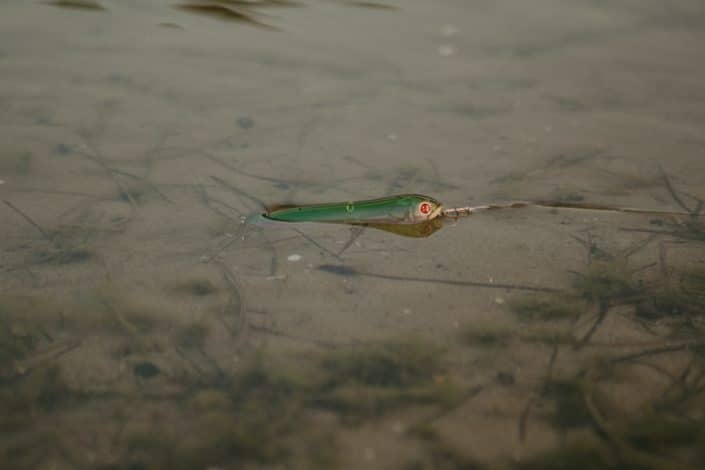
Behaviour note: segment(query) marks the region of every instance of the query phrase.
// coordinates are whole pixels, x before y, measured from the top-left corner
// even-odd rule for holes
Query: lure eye
[[[419,209],[419,210],[422,214],[427,215],[431,212],[431,206],[428,202],[424,202],[420,204]]]

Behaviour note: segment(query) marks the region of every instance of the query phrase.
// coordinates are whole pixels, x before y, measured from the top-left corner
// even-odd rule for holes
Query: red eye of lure
[[[422,214],[426,215],[430,213],[431,209],[431,207],[429,203],[425,202],[421,204],[420,205],[419,210]]]

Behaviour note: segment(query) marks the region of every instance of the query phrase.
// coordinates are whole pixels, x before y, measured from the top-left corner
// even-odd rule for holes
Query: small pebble
[[[70,146],[66,144],[62,143],[60,143],[55,146],[54,151],[55,154],[64,156],[70,154],[72,150]]]
[[[237,119],[237,123],[240,128],[245,129],[249,129],[253,127],[254,127],[254,121],[252,118],[248,117],[244,116],[246,117],[241,117]]]
[[[515,382],[515,378],[513,374],[506,372],[501,371],[497,373],[496,378],[497,382],[502,385],[506,386],[513,385]]]
[[[150,379],[158,375],[161,371],[157,366],[150,362],[140,362],[142,363],[135,364],[133,368],[133,373],[138,376],[146,379]]]
[[[4,180],[0,180],[0,185],[4,184],[6,182]]]
[[[402,311],[403,314],[405,315],[409,315],[413,312],[412,311],[410,308],[404,308]]]
[[[505,301],[504,299],[500,297],[496,297],[495,299],[495,303],[499,305],[501,305],[505,303]]]
[[[297,262],[301,260],[302,258],[302,256],[298,254],[292,254],[287,257],[287,260],[290,262]]]

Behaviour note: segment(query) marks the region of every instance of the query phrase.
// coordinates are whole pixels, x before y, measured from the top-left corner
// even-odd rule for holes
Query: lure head
[[[411,195],[410,197],[412,201],[410,213],[410,223],[420,223],[432,220],[442,214],[442,206],[440,202],[430,197],[422,195]]]

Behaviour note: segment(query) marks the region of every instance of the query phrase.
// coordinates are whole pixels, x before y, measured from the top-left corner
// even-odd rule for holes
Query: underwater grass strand
[[[476,346],[489,347],[503,345],[515,335],[516,331],[510,327],[502,325],[479,325],[471,323],[463,326],[459,334],[459,340],[464,344],[470,346]]]
[[[537,295],[524,296],[513,298],[509,301],[509,307],[517,316],[521,320],[527,321],[534,320],[550,321],[554,320],[573,319],[580,315],[586,309],[587,305],[585,302],[579,299],[565,295],[535,294]]]
[[[278,31],[278,29],[272,26],[257,20],[248,10],[238,5],[234,5],[224,2],[211,1],[209,2],[191,2],[179,4],[173,7],[183,11],[206,16],[226,21],[245,23],[257,27],[274,31]]]
[[[356,422],[384,415],[390,411],[415,406],[432,406],[450,410],[465,398],[462,387],[449,378],[442,360],[446,350],[434,344],[416,340],[398,340],[357,347],[326,354],[319,359],[321,379],[315,395],[314,404],[339,414],[347,420]]]
[[[329,386],[335,386],[342,383],[356,383],[373,386],[386,387],[398,387],[428,382],[441,367],[440,357],[444,350],[434,345],[408,340],[355,348],[348,351],[335,352],[322,360],[322,367],[329,375]]]
[[[46,2],[46,4],[62,8],[78,10],[89,11],[106,11],[106,8],[104,7],[98,2],[94,0],[51,0]]]
[[[609,300],[630,297],[640,294],[642,290],[635,282],[631,274],[627,270],[625,266],[615,262],[593,262],[586,272],[577,274],[576,278],[573,283],[574,290],[586,300],[593,301],[601,299]]]

